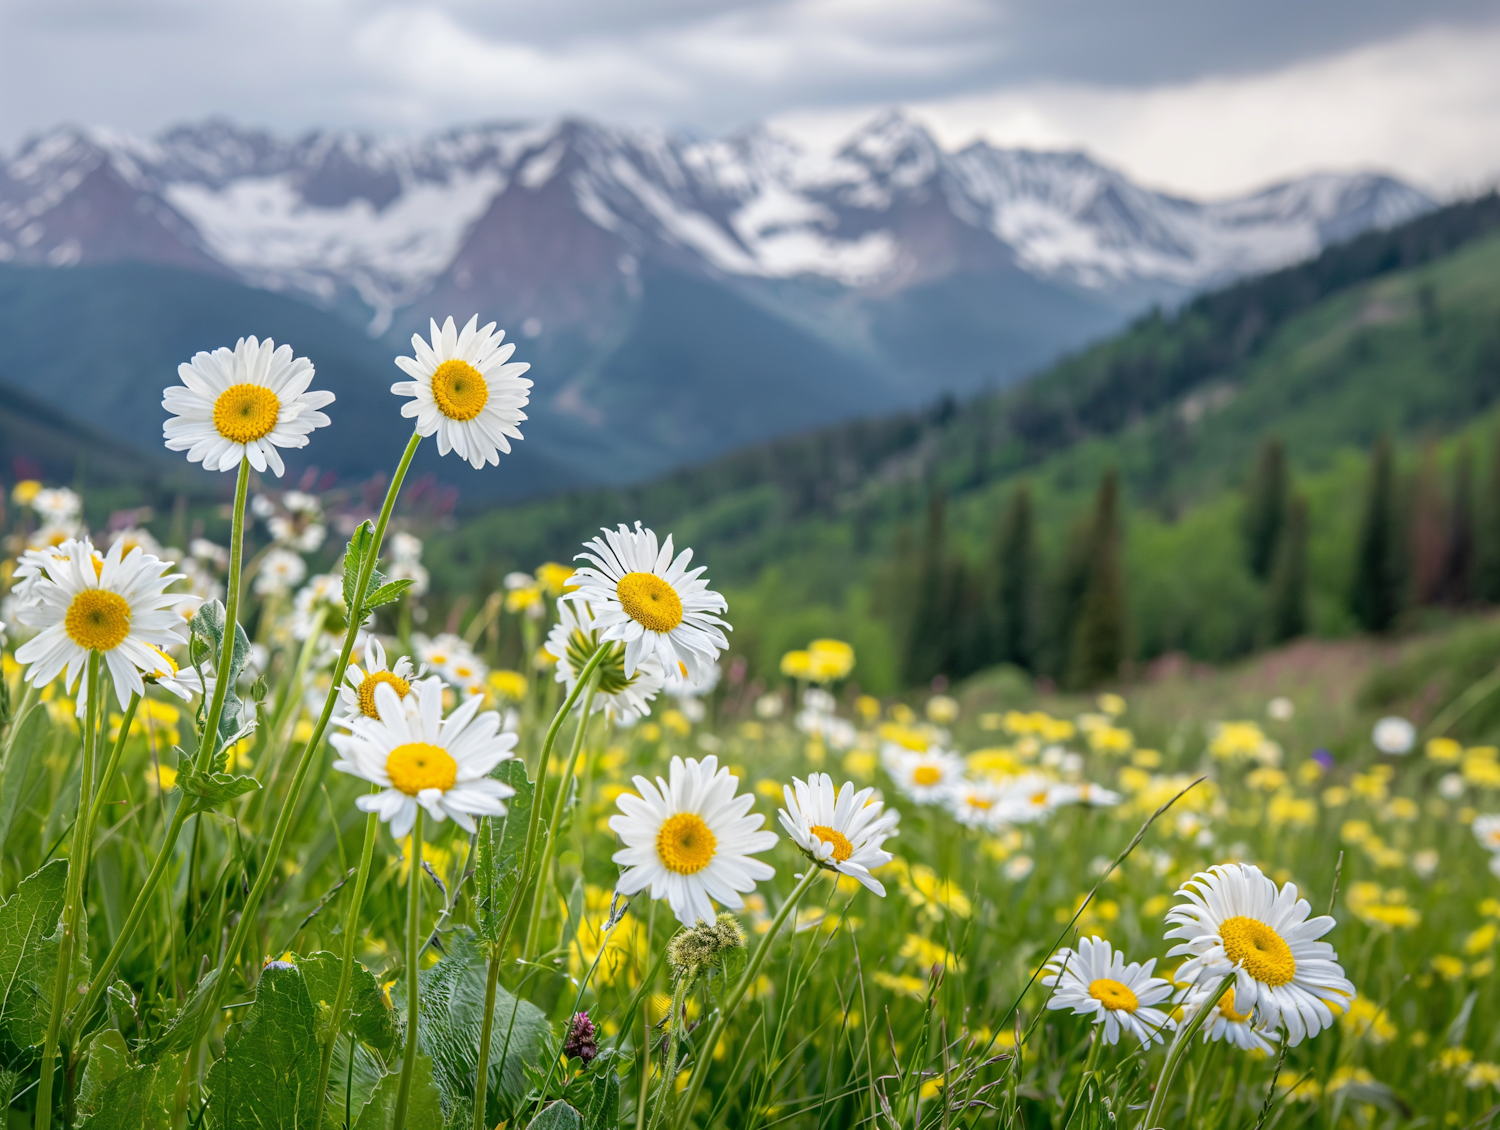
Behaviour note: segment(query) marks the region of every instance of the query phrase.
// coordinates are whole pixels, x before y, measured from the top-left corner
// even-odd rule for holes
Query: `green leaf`
[[[233,647],[228,672],[223,705],[218,724],[215,752],[253,730],[253,721],[247,724],[241,717],[243,705],[235,690],[236,684],[249,658],[250,644],[243,627],[236,622]],[[223,677],[226,673],[217,671],[217,664],[222,653],[226,611],[221,601],[214,600],[203,603],[188,623],[193,635],[209,641],[216,677]],[[206,720],[208,695],[199,702],[198,721],[200,732]]]
[[[597,1075],[592,1083],[584,1112],[585,1130],[614,1130],[619,1124],[620,1081],[618,1073],[612,1068]]]
[[[78,1130],[167,1130],[171,1127],[176,1085],[183,1061],[182,1056],[173,1056],[159,1063],[137,1064],[129,1054],[124,1038],[116,1029],[102,1029],[92,1040],[87,1062],[77,1096]]]
[[[433,1059],[435,1077],[450,1119],[472,1119],[478,1047],[484,1008],[487,968],[487,953],[471,930],[461,928],[444,937],[447,953],[435,966],[419,972],[420,1011],[419,1047]],[[554,1037],[543,1013],[528,1001],[519,1001],[502,987],[497,989],[493,1018],[493,1039],[488,1072],[486,1123],[490,1125],[509,1117],[514,1104],[523,1097],[527,1087],[524,1064],[540,1065],[556,1054]],[[392,1002],[399,1015],[405,1008],[404,979],[391,987]]]
[[[415,583],[414,579],[406,578],[385,583],[371,593],[362,610],[367,612],[395,601],[409,588]]]
[[[38,703],[17,723],[7,760],[0,770],[0,853],[2,853],[16,814],[22,809],[27,791],[26,782],[35,758],[46,746],[51,737],[50,715],[45,705]]]
[[[343,566],[343,594],[345,603],[351,615],[357,607],[357,599],[359,595],[356,591],[360,570],[373,545],[373,524],[367,519],[358,526],[347,545]]]
[[[353,1060],[351,1069],[349,1038],[343,1037],[335,1044],[331,1058],[330,1083],[325,1110],[328,1119],[340,1130],[345,1126],[345,1105],[353,1112],[349,1120],[351,1125],[357,1124],[361,1113],[372,1100],[387,1071],[381,1059],[365,1045],[355,1040],[353,1047]],[[427,1069],[430,1076],[430,1063]]]
[[[583,1130],[584,1122],[578,1111],[564,1101],[559,1100],[544,1108],[528,1125],[527,1130]]]
[[[474,880],[476,917],[480,936],[492,944],[497,943],[505,915],[518,892],[527,829],[534,800],[535,787],[527,777],[524,763],[518,757],[501,762],[489,775],[506,783],[515,790],[515,795],[506,801],[507,813],[505,817],[483,817],[479,823]]]
[[[200,1022],[211,1005],[218,973],[218,969],[210,969],[199,981],[187,1001],[166,1026],[140,1047],[139,1056],[143,1062],[153,1062],[173,1053],[186,1051],[199,1031]]]
[[[199,774],[191,770],[191,761],[183,761],[184,771],[179,774],[177,784],[190,806],[189,812],[196,812],[212,809],[230,800],[260,788],[259,782],[252,777],[222,773]]]
[[[439,1089],[434,1080],[433,1064],[430,1058],[419,1054],[415,1061],[405,1125],[405,1130],[441,1130],[444,1126]],[[361,1112],[354,1130],[394,1130],[394,1110],[399,1084],[399,1073],[391,1073],[384,1076],[367,1104]],[[458,1120],[450,1119],[449,1126]]]
[[[257,984],[254,1002],[244,1020],[232,1025],[226,1034],[224,1053],[210,1068],[207,1082],[209,1115],[219,1126],[274,1128],[311,1128],[313,1121],[321,1050],[316,1039],[315,1011],[300,970],[291,963],[274,961],[266,965]]]
[[[67,862],[56,859],[22,881],[13,897],[0,904],[0,1032],[18,1047],[41,1045],[45,1036],[59,945],[58,931],[65,900]]]
[[[387,1003],[373,974],[357,961],[353,968],[340,1037],[346,1040],[351,1033],[386,1058],[399,1054],[399,1031],[395,1015]],[[297,964],[302,973],[311,999],[318,1014],[320,1040],[331,1018],[331,1010],[341,972],[342,958],[330,952],[323,951],[297,959]]]

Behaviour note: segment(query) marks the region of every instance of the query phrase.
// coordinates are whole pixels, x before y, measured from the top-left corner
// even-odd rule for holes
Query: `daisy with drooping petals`
[[[1103,939],[1080,937],[1077,950],[1061,949],[1048,961],[1042,983],[1055,989],[1046,1006],[1054,1010],[1071,1008],[1074,1014],[1090,1016],[1094,1024],[1103,1026],[1102,1037],[1107,1044],[1116,1044],[1123,1029],[1146,1046],[1162,1040],[1161,1032],[1177,1026],[1164,1010],[1153,1007],[1169,1000],[1174,989],[1169,981],[1153,975],[1155,960],[1126,964],[1124,956]]]
[[[796,778],[784,790],[786,807],[779,811],[779,821],[802,852],[821,867],[855,878],[868,889],[884,898],[885,888],[870,872],[892,861],[893,855],[882,848],[884,840],[895,835],[899,815],[894,810],[886,812],[882,801],[873,799],[875,790],[868,787],[857,792],[852,782],[847,782],[835,793],[829,774],[815,774],[805,782]]]
[[[687,548],[674,558],[671,534],[659,546],[656,534],[637,522],[633,531],[621,523],[616,531],[603,530],[604,538],[594,537],[576,557],[594,563],[578,569],[571,578],[578,585],[575,597],[590,604],[601,639],[625,642],[624,673],[632,676],[645,656],[656,653],[664,672],[677,671],[694,680],[703,678],[728,644],[722,629],[730,626],[716,614],[727,610],[727,601],[702,578],[705,567],[688,570],[693,551]]]
[[[515,790],[488,775],[497,764],[513,756],[517,735],[501,732],[499,716],[494,712],[478,713],[482,701],[478,696],[461,703],[446,720],[442,718],[443,681],[433,678],[412,683],[404,699],[389,681],[379,681],[374,688],[375,718],[362,715],[354,720],[350,734],[334,734],[330,739],[342,757],[332,767],[381,786],[382,791],[357,797],[356,804],[362,811],[377,813],[398,841],[409,834],[416,820],[418,805],[438,823],[450,816],[464,831],[475,831],[474,815],[502,816],[507,812],[504,802]]]
[[[182,384],[164,389],[162,406],[174,416],[163,425],[167,449],[186,452],[190,462],[202,462],[206,470],[235,471],[245,458],[257,472],[283,475],[285,467],[277,449],[306,447],[311,432],[332,422],[320,409],[335,401],[333,392],[308,390],[315,371],[309,359],[296,357],[289,346],[276,347],[270,338],[261,343],[254,336],[240,339],[233,351],[221,347],[212,353],[200,352],[178,369]]]
[[[941,804],[946,801],[952,788],[964,779],[964,763],[962,758],[935,745],[924,752],[915,752],[889,743],[883,750],[885,766],[902,793],[910,799],[921,804]]]
[[[1275,1034],[1275,1030],[1257,1027],[1253,1012],[1241,1014],[1234,1010],[1234,992],[1226,992],[1213,1007],[1213,1011],[1203,1025],[1202,1036],[1204,1043],[1223,1040],[1245,1051],[1256,1050],[1269,1054],[1275,1050],[1275,1045],[1267,1036]],[[1185,1018],[1190,1021],[1212,992],[1212,986],[1202,986],[1191,992],[1185,1003]]]
[[[643,776],[633,778],[639,795],[623,794],[616,801],[621,811],[608,822],[625,846],[611,857],[624,868],[616,888],[627,897],[649,887],[651,899],[665,899],[680,922],[687,926],[715,920],[714,901],[735,910],[744,906],[740,893],[752,891],[757,882],[773,878],[774,869],[751,856],[774,847],[778,839],[773,832],[760,830],[765,818],[750,811],[755,800],[752,794],[736,794],[738,780],[711,755],[701,761],[672,757],[668,781],[658,777],[654,784]]]
[[[395,364],[413,380],[392,384],[393,394],[414,398],[402,407],[402,416],[416,419],[416,431],[424,437],[436,434],[441,456],[453,451],[478,470],[488,463],[498,465],[500,452],[510,453],[509,437],[523,439],[517,425],[528,417],[523,411],[533,382],[522,377],[530,363],[509,363],[516,344],[503,344],[504,332],[495,333],[495,322],[479,328],[476,314],[459,332],[450,316],[441,328],[431,319],[431,343],[414,334],[411,340],[415,358],[398,357]]]
[[[341,724],[351,725],[356,718],[363,717],[379,719],[375,698],[376,688],[382,684],[389,685],[402,700],[409,692],[414,673],[411,659],[402,655],[393,667],[388,667],[384,647],[372,634],[366,642],[364,670],[357,663],[350,663],[338,691],[343,715],[339,720]]]
[[[1342,1008],[1357,995],[1353,984],[1345,978],[1332,946],[1318,940],[1336,924],[1331,916],[1310,917],[1310,903],[1297,897],[1296,885],[1287,883],[1280,889],[1254,865],[1226,863],[1194,876],[1176,893],[1185,900],[1167,913],[1167,921],[1176,925],[1165,937],[1183,939],[1168,955],[1189,955],[1177,973],[1178,979],[1214,987],[1220,978],[1234,975],[1232,1008],[1240,1015],[1254,1013],[1262,1025],[1284,1025],[1291,1046],[1333,1024],[1330,1002]]]
[[[665,683],[665,676],[655,655],[645,656],[632,675],[626,675],[624,665],[624,645],[616,642],[597,668],[597,686],[591,710],[604,713],[610,722],[629,725],[650,713],[650,704]],[[565,597],[557,601],[558,621],[550,631],[545,644],[546,651],[557,658],[555,680],[563,684],[570,695],[578,676],[599,645],[599,632],[591,609],[586,601]]]
[[[164,590],[182,575],[166,572],[172,565],[137,549],[124,556],[119,542],[100,560],[89,541],[68,541],[38,561],[45,575],[36,577],[30,590],[31,601],[17,610],[19,620],[39,633],[16,652],[16,661],[29,666],[25,679],[40,688],[62,673],[69,688],[82,676],[90,651],[98,652],[108,668],[122,709],[127,706],[132,693],[144,693],[142,671],[155,672],[161,658],[158,648],[179,646],[186,642],[185,623],[172,608],[180,597]],[[85,685],[78,693],[78,709],[81,717],[88,690]]]

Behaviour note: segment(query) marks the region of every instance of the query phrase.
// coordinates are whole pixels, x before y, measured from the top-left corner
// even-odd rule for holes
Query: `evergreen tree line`
[[[982,560],[972,565],[948,546],[944,494],[933,492],[917,542],[909,530],[900,533],[883,603],[895,612],[903,680],[917,686],[940,676],[960,678],[991,665],[1010,664],[1074,690],[1096,687],[1117,678],[1130,654],[1128,599],[1122,556],[1124,535],[1118,474],[1113,469],[1103,474],[1090,509],[1076,520],[1052,569],[1041,568],[1031,490],[1022,481],[997,513]],[[1487,480],[1476,501],[1473,453],[1465,446],[1445,477],[1429,444],[1414,476],[1400,477],[1389,437],[1381,437],[1372,451],[1350,570],[1348,608],[1363,630],[1385,633],[1406,613],[1424,607],[1500,603],[1500,436],[1498,432]],[[1293,482],[1282,441],[1271,436],[1261,443],[1245,489],[1240,524],[1245,564],[1266,595],[1259,642],[1275,646],[1309,631],[1308,582],[1309,504]]]

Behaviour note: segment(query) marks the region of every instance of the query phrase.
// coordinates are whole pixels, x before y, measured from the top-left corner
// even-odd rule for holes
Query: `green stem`
[[[1226,991],[1235,981],[1235,975],[1231,974],[1222,979],[1216,990],[1202,1005],[1189,1023],[1180,1028],[1170,1048],[1144,1121],[1141,1130],[1155,1130],[1162,1125],[1161,1119],[1165,1111],[1167,1095],[1182,1060],[1190,1049],[1191,1042]]]
[[[610,645],[606,644],[597,648],[580,673],[577,681],[552,721],[544,740],[539,759],[536,789],[530,815],[521,871],[514,896],[507,910],[498,939],[490,951],[486,993],[486,1007],[482,1022],[477,1064],[474,1130],[484,1130],[488,1069],[493,1033],[493,1010],[500,968],[529,885],[542,796],[552,748],[563,721],[572,709],[586,684],[591,682]]]
[[[681,1028],[684,1020],[684,1006],[689,977],[680,976],[674,989],[668,1031],[668,1044],[662,1067],[662,1077],[647,1129],[655,1130],[663,1116],[670,1118],[670,1104],[675,1092],[674,1085]]]
[[[419,930],[421,892],[423,809],[418,805],[411,839],[407,933],[407,1032],[401,1072],[393,1114],[392,1125],[395,1130],[404,1130],[418,1043],[418,977],[421,940]]]
[[[705,1081],[713,1051],[723,1030],[758,977],[780,928],[803,896],[817,879],[820,868],[809,863],[806,873],[779,910],[741,977],[727,997],[702,1046],[703,1052],[697,1057],[680,1110],[680,1117],[690,1117]]]
[[[15,739],[22,723],[40,696],[40,689],[32,683],[23,681],[22,699],[19,707],[12,713],[5,738],[3,752],[0,756],[0,772],[8,762]]]
[[[91,981],[83,1002],[73,1016],[80,1031],[90,1018],[142,919],[172,858],[176,843],[190,812],[185,796],[180,796],[154,863],[109,953]],[[224,635],[218,671],[227,674],[232,654],[240,595],[240,558],[243,546],[244,514],[250,468],[247,460],[242,460],[237,481],[232,523],[232,539]],[[207,772],[216,742],[219,722],[228,685],[227,679],[219,677],[205,721],[196,770]]]
[[[370,578],[380,553],[385,531],[398,494],[421,438],[414,430],[390,484],[374,530],[370,546],[356,577],[354,606],[348,609],[348,623],[345,639],[322,711],[301,757],[255,882],[245,900],[240,919],[219,963],[219,975],[211,989],[212,999],[198,1022],[201,1029],[215,1018],[228,980],[225,972],[233,965],[255,924],[259,905],[276,872],[280,854],[295,814],[299,808],[302,790],[339,698],[339,685],[348,666],[361,621]]]
[[[351,984],[358,923],[371,866],[375,841],[379,825],[378,813],[372,812],[367,815],[363,846],[354,889],[345,920],[345,944],[339,984],[333,1004],[331,1028],[321,1054],[315,1113],[312,1125],[318,1127],[324,1125],[322,1120],[333,1050],[340,1034],[343,1012]],[[378,791],[378,785],[372,791]]]
[[[1080,1076],[1073,1096],[1064,1112],[1064,1116],[1059,1125],[1066,1129],[1081,1100],[1088,1077],[1096,1069],[1104,1042],[1100,1025],[1094,1025],[1090,1050],[1083,1071]]]
[[[568,759],[564,766],[542,848],[542,853],[538,866],[537,892],[533,901],[529,925],[522,950],[522,960],[535,952],[538,943],[542,914],[549,882],[549,869],[555,852],[556,840],[566,805],[570,784],[584,741],[590,718],[590,712],[597,687],[597,677],[591,677],[582,700],[580,718]]]
[[[88,815],[88,824],[85,830],[85,842],[92,845],[94,829],[97,825],[105,801],[106,791],[122,757],[123,750],[141,698],[140,693],[133,693],[122,720],[119,733],[113,746],[109,760],[99,777]]]
[[[56,1057],[72,970],[84,877],[87,871],[89,848],[87,835],[93,798],[93,746],[100,700],[99,651],[89,650],[84,688],[89,697],[85,713],[81,758],[78,809],[74,820],[73,839],[68,866],[62,928],[47,1029],[44,1038],[34,1127],[38,1130],[50,1130],[52,1118],[53,1079]]]
[[[282,736],[289,721],[299,716],[302,699],[300,690],[313,653],[321,635],[327,614],[327,607],[316,611],[310,626],[309,634],[302,647],[284,698],[272,722],[270,741],[267,748],[275,752],[276,759],[269,776],[257,799],[257,808],[263,808],[267,798],[273,793],[283,767],[290,741],[283,742]],[[335,693],[338,688],[337,682],[334,687]]]

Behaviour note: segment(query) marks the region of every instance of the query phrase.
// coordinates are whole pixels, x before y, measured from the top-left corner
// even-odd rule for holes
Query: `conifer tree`
[[[1079,688],[1094,687],[1117,677],[1125,656],[1126,604],[1121,555],[1122,545],[1117,473],[1111,468],[1103,477],[1096,497],[1089,540],[1091,549],[1087,577],[1070,648],[1067,684]]]
[[[1500,603],[1500,428],[1496,429],[1485,487],[1477,508],[1478,521],[1475,533],[1475,562],[1473,596],[1490,603]]]
[[[1421,464],[1411,494],[1410,533],[1411,597],[1414,604],[1420,606],[1437,603],[1443,596],[1445,561],[1447,546],[1447,525],[1434,444],[1430,441],[1424,445]]]
[[[1023,482],[1016,487],[996,532],[991,559],[991,596],[989,618],[993,634],[989,661],[1011,663],[1028,670],[1034,665],[1035,557],[1033,509],[1029,487]]]
[[[959,594],[947,555],[945,541],[945,499],[940,491],[934,491],[929,499],[924,537],[915,554],[916,564],[910,595],[910,609],[903,634],[903,675],[907,683],[914,685],[927,682],[936,675],[946,673],[954,655],[954,642],[957,630],[956,598]]]
[[[1261,442],[1241,519],[1248,566],[1255,577],[1264,581],[1270,574],[1287,510],[1288,478],[1284,446],[1280,439],[1270,435]]]
[[[1450,497],[1447,542],[1445,549],[1441,597],[1448,604],[1461,605],[1468,603],[1471,597],[1475,558],[1475,538],[1473,508],[1473,467],[1472,450],[1465,442],[1461,447],[1454,467],[1452,491]]]
[[[1399,525],[1396,512],[1393,456],[1390,438],[1381,436],[1372,454],[1363,513],[1356,541],[1353,582],[1350,593],[1350,607],[1360,625],[1368,631],[1383,632],[1392,625],[1401,607],[1401,567],[1399,549]]]
[[[1269,580],[1267,606],[1269,635],[1271,643],[1280,643],[1301,636],[1307,628],[1307,546],[1309,521],[1307,500],[1298,494],[1289,501]]]

